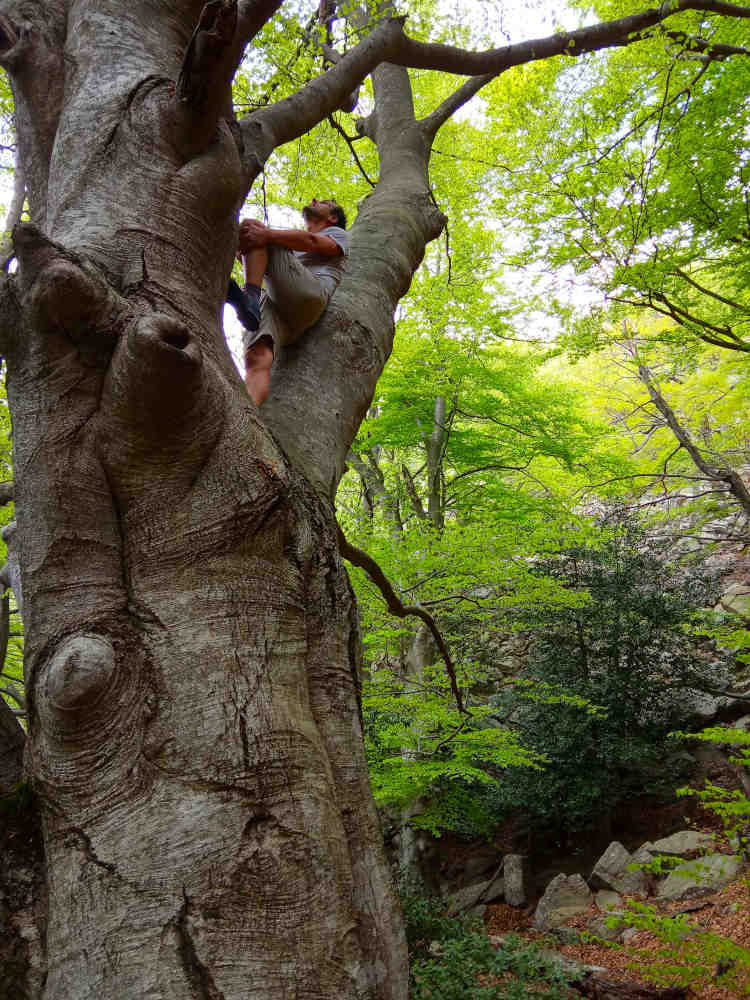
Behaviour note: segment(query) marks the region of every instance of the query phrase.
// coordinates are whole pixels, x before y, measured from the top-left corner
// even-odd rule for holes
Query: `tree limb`
[[[408,496],[413,510],[419,519],[424,520],[429,520],[429,516],[425,510],[418,493],[413,478],[406,465],[402,462],[401,470],[406,490]]]
[[[440,128],[448,119],[471,99],[481,89],[499,75],[495,73],[489,73],[481,76],[475,76],[467,81],[447,98],[431,113],[422,120],[423,127],[429,137],[434,138]]]
[[[393,18],[381,22],[377,27],[327,71],[311,81],[292,96],[269,106],[255,110],[239,122],[250,156],[259,160],[262,165],[275,147],[299,137],[341,107],[356,86],[390,53],[395,41],[402,34],[403,18]]]
[[[345,559],[364,570],[383,595],[390,613],[399,618],[414,616],[419,617],[428,627],[437,645],[445,664],[455,701],[460,712],[467,715],[472,714],[465,708],[458,684],[454,666],[449,649],[432,616],[423,608],[416,606],[405,606],[397,595],[381,568],[372,557],[348,542],[341,528],[337,525],[339,550]]]
[[[284,0],[244,0],[239,6],[236,31],[238,40],[243,47],[250,41],[273,16],[282,4]]]
[[[438,43],[421,43],[401,34],[394,52],[388,54],[388,60],[414,68],[440,70],[457,74],[475,76],[487,74],[496,75],[513,66],[561,55],[575,57],[612,47],[622,47],[639,40],[644,31],[661,23],[671,16],[690,10],[740,18],[750,18],[750,7],[735,5],[714,0],[676,0],[632,15],[537,39],[480,52],[473,52]]]
[[[13,193],[11,203],[6,217],[2,239],[0,243],[0,266],[1,270],[7,270],[8,265],[15,255],[13,245],[13,230],[21,220],[26,194],[25,182],[19,157],[17,159],[14,178]]]

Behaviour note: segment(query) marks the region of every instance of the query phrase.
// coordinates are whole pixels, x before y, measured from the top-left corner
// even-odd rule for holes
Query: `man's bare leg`
[[[253,286],[259,289],[262,285],[268,264],[268,252],[266,246],[259,246],[251,249],[241,256],[244,271],[245,281],[245,285]]]
[[[270,378],[270,373],[274,357],[273,349],[269,342],[269,339],[264,336],[249,348],[245,356],[245,384],[249,394],[258,407],[262,406],[269,394]]]

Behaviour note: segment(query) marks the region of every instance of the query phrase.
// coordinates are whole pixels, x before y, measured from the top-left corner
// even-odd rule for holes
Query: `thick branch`
[[[417,42],[402,34],[398,41],[396,52],[389,53],[388,60],[414,68],[440,70],[457,74],[475,76],[487,74],[496,75],[513,66],[561,55],[575,57],[608,48],[624,46],[638,40],[644,32],[678,13],[691,10],[740,18],[750,18],[750,8],[711,0],[674,0],[636,14],[541,38],[481,52],[471,52],[448,45]]]
[[[273,16],[282,4],[284,0],[244,0],[239,7],[237,23],[237,37],[243,46],[252,39]]]
[[[21,169],[28,194],[31,218],[39,227],[46,228],[47,188],[51,157],[62,107],[65,79],[63,54],[68,4],[60,0],[50,0],[35,10],[31,5],[9,4],[0,21],[0,63],[8,72],[13,92],[18,144],[17,169]]]
[[[14,497],[14,483],[11,479],[11,481],[0,482],[0,507],[2,507],[13,501]]]
[[[276,146],[290,141],[305,133],[326,117],[339,109],[355,88],[389,53],[402,33],[403,19],[391,19],[383,22],[328,70],[302,88],[294,95],[268,107],[256,110],[241,120],[240,124],[249,154],[264,162]]]
[[[463,704],[463,699],[458,685],[455,669],[449,649],[433,618],[424,608],[416,606],[404,606],[381,568],[371,556],[349,543],[338,525],[339,551],[348,561],[364,570],[383,595],[390,613],[399,618],[414,616],[419,617],[428,627],[441,653],[450,681],[451,689],[460,712],[470,714]]]
[[[227,65],[226,52],[235,35],[237,20],[237,0],[211,0],[204,8],[186,51],[176,89],[176,96],[179,101],[205,113],[205,106],[212,95],[217,91],[223,92],[230,82],[235,67]]]

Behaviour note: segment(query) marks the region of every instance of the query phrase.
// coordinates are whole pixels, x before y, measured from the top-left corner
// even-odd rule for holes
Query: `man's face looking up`
[[[332,213],[331,202],[326,200],[321,201],[313,197],[310,203],[303,208],[302,214],[308,231],[314,231],[337,222]]]

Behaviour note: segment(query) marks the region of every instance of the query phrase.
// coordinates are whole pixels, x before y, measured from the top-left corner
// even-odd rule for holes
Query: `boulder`
[[[653,855],[663,855],[683,857],[696,851],[712,849],[714,839],[712,835],[698,831],[684,830],[675,833],[668,837],[655,841],[648,846],[648,851]]]
[[[504,889],[502,874],[496,878],[471,885],[445,896],[446,908],[449,916],[453,916],[470,910],[474,913],[474,908],[497,900],[502,898]]]
[[[737,855],[712,854],[701,857],[681,865],[672,871],[660,886],[657,895],[663,899],[677,899],[706,894],[723,887],[733,880],[743,868],[743,859]]]
[[[606,911],[622,909],[622,897],[616,892],[609,890],[599,890],[595,896],[595,902],[599,910]]]
[[[527,903],[524,881],[523,859],[521,855],[515,854],[509,854],[504,857],[503,869],[505,902],[511,906],[522,907]]]
[[[538,904],[535,913],[535,927],[540,930],[548,930],[561,925],[578,914],[587,912],[593,899],[590,889],[580,874],[569,875],[559,874],[550,882]]]
[[[653,844],[647,843],[637,849],[631,856],[631,864],[648,865],[654,860]]]
[[[629,871],[628,867],[633,863],[633,858],[620,842],[613,841],[595,865],[589,880],[592,886],[597,889],[612,889],[625,895],[644,894],[647,890],[647,876],[641,871]]]
[[[610,914],[600,913],[591,917],[587,923],[587,929],[589,933],[596,937],[606,941],[619,941],[625,928],[625,922],[621,914]]]
[[[728,586],[721,596],[717,609],[723,609],[746,619],[750,619],[750,587],[746,584],[739,582],[734,582]]]

